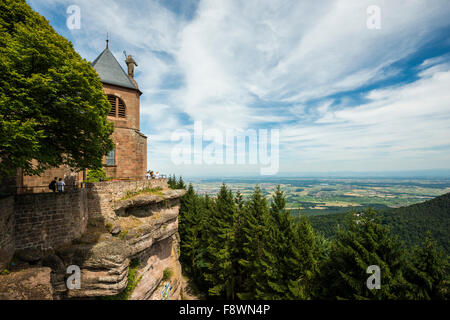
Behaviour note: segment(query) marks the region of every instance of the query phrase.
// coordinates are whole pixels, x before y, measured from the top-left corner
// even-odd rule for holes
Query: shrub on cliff
[[[21,168],[25,174],[38,174],[49,168],[65,164],[79,169],[101,167],[103,157],[113,146],[110,136],[113,130],[112,126],[106,119],[110,106],[104,93],[99,76],[87,61],[81,58],[68,40],[57,34],[46,19],[35,12],[31,8],[24,0],[2,0],[0,4],[0,176],[15,174],[17,168]]]

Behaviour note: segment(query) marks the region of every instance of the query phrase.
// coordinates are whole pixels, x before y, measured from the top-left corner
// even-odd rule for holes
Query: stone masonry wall
[[[32,176],[28,176],[20,175],[20,181],[18,186],[21,186],[17,190],[17,194],[26,193],[39,193],[52,192],[48,188],[49,183],[56,177],[58,178],[62,178],[66,185],[66,190],[73,188],[73,184],[74,185],[81,181],[83,176],[81,172],[76,172],[72,171],[69,167],[65,166],[61,166],[49,169],[45,171],[39,176],[36,175]]]
[[[31,248],[44,250],[57,248],[78,238],[86,231],[89,222],[99,223],[99,225],[104,225],[108,218],[115,219],[116,216],[112,209],[114,202],[126,196],[128,192],[133,192],[147,188],[168,188],[167,179],[154,179],[150,180],[130,181],[116,181],[96,183],[89,183],[86,188],[64,193],[23,194],[0,199],[0,270],[8,262],[16,250]]]
[[[147,138],[138,131],[133,129],[116,127],[112,136],[115,146],[115,166],[104,166],[108,177],[125,178],[134,178],[132,179],[144,178],[147,170]],[[106,157],[103,162],[106,163]]]
[[[114,95],[122,99],[126,106],[126,118],[117,118],[108,116],[108,120],[114,122],[115,127],[131,128],[139,130],[139,125],[140,121],[139,117],[140,113],[140,97],[141,93],[139,91],[131,89],[103,83],[103,87],[105,94]]]
[[[14,239],[14,196],[9,197],[0,199],[0,271],[6,267],[12,257],[14,253],[15,246]]]
[[[168,189],[167,179],[152,179],[148,180],[128,181],[116,181],[96,183],[87,183],[88,196],[89,218],[91,223],[98,224],[106,223],[108,219],[115,220],[116,215],[113,211],[112,207],[113,202],[118,200],[127,195],[127,192],[132,192],[148,188],[157,188]]]
[[[87,227],[88,220],[87,193],[87,189],[81,189],[76,191],[59,194],[60,193],[51,193],[20,195],[15,195],[14,213],[15,211],[15,224],[14,233],[16,250],[28,248],[37,248],[42,250],[55,248],[68,243],[82,235]]]

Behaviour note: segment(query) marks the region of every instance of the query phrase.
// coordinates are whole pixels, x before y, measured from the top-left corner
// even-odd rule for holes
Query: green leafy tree
[[[102,157],[114,147],[110,136],[113,131],[113,125],[107,121],[107,115],[111,107],[103,91],[99,76],[89,63],[76,52],[70,42],[56,33],[47,20],[36,12],[23,0],[2,0],[0,4],[0,176],[13,176],[20,167],[26,175],[39,174],[49,168],[64,165],[80,169],[102,167]]]
[[[87,181],[90,182],[96,182],[101,181],[106,179],[106,171],[102,168],[95,168],[97,169],[92,169],[87,171]]]

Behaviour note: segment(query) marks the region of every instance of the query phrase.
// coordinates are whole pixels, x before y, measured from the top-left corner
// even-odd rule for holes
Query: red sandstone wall
[[[108,116],[108,120],[113,122],[116,128],[120,127],[125,128],[131,128],[139,130],[140,94],[137,90],[119,87],[107,84],[103,84],[103,89],[106,94],[111,94],[117,96],[122,99],[125,103],[126,107],[126,118],[117,118]]]
[[[155,188],[159,187],[163,189],[168,189],[167,179],[149,179],[151,180],[131,181],[114,181],[94,183],[87,183],[86,185],[90,195],[95,194],[107,195],[108,200],[117,200],[122,198],[126,195],[128,191],[136,191],[147,188]]]
[[[110,220],[113,221],[116,215],[112,208],[112,203],[126,196],[128,191],[135,191],[147,188],[155,188],[159,187],[164,189],[168,188],[167,179],[150,179],[152,180],[130,181],[117,181],[94,183],[86,183],[88,194],[89,222],[93,225],[103,226]]]
[[[15,245],[15,249],[35,248],[46,249],[55,248],[68,243],[77,238],[86,231],[88,220],[87,193],[87,189],[82,189],[73,192],[58,194],[49,193],[20,195],[16,195],[14,205],[15,225],[14,229]]]
[[[113,139],[116,146],[115,153],[115,161],[116,165],[111,167],[105,167],[108,176],[120,178],[144,178],[145,176],[147,158],[146,160],[147,146],[147,138],[135,130],[123,128],[115,128],[113,135]],[[106,157],[103,162],[106,163]]]
[[[75,172],[71,171],[69,167],[65,166],[60,166],[60,167],[47,170],[40,176],[21,176],[22,181],[18,183],[20,187],[18,188],[17,193],[46,193],[52,191],[48,189],[49,183],[56,177],[61,178],[65,181],[66,185],[66,190],[73,189],[73,186],[82,181],[82,172]]]
[[[168,188],[167,179],[151,179],[153,180],[129,181],[118,181],[95,183],[88,183],[86,189],[80,189],[72,192],[60,193],[23,194],[0,199],[0,270],[9,261],[15,250],[30,248],[38,248],[43,250],[60,247],[79,237],[86,231],[88,222],[104,224],[108,218],[115,218],[111,204],[126,195],[128,191],[135,191],[147,188]]]
[[[115,166],[104,167],[109,177],[126,178],[139,178],[144,177],[147,170],[147,138],[139,132],[140,94],[138,91],[106,84],[103,87],[106,94],[112,94],[122,99],[126,106],[126,118],[117,118],[108,116],[108,120],[113,122],[115,128],[112,137],[116,146],[115,159]],[[106,156],[103,161],[106,163]]]
[[[9,197],[0,199],[0,272],[6,267],[12,257],[14,253],[15,248],[14,235],[14,195]]]

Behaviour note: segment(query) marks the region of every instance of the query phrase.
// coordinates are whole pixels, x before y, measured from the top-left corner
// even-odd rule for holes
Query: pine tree
[[[243,231],[243,222],[246,208],[244,202],[242,193],[238,190],[234,198],[235,202],[235,217],[233,227],[234,237],[234,241],[231,253],[232,258],[233,272],[233,276],[235,280],[234,291],[232,295],[232,300],[237,298],[236,294],[242,291],[243,287],[243,281],[242,274],[243,272],[241,264],[238,262],[246,257],[243,250],[244,241],[245,239]]]
[[[411,257],[411,261],[406,272],[406,277],[411,284],[414,299],[425,300],[446,299],[450,293],[448,279],[446,279],[446,272],[449,268],[448,257],[440,250],[438,250],[436,241],[433,240],[429,231],[421,246],[416,246],[413,250]]]
[[[289,212],[285,208],[286,203],[285,196],[278,185],[271,202],[270,214],[266,222],[265,244],[265,248],[259,262],[263,276],[261,280],[258,284],[256,298],[261,299],[281,299],[285,298],[288,291],[288,286],[289,260],[292,254],[293,238],[293,221],[290,216]]]
[[[379,223],[374,212],[370,209],[359,217],[355,217],[343,228],[339,228],[336,239],[331,246],[330,258],[323,267],[320,285],[324,290],[320,292],[318,298],[339,299],[405,299],[409,297],[408,284],[404,278],[405,252],[400,242],[389,234],[388,229]],[[367,267],[375,264],[381,268],[381,289],[367,289],[367,280],[370,275],[366,273]]]
[[[215,209],[215,200],[205,194],[203,197],[199,197],[200,203],[199,205],[202,219],[199,223],[199,233],[200,241],[195,260],[195,277],[197,285],[202,288],[204,292],[208,292],[210,285],[209,279],[208,277],[211,264],[212,264],[213,258],[209,253],[210,248],[209,247],[211,239],[211,224],[213,219],[214,219],[212,214]]]
[[[209,290],[209,283],[204,279],[208,272],[211,260],[208,254],[210,239],[210,223],[212,219],[211,213],[214,209],[214,202],[208,195],[200,196],[196,194],[191,183],[186,194],[180,199],[179,230],[181,242],[180,246],[181,250],[180,261],[183,265],[183,269],[197,287],[205,291]]]
[[[210,221],[210,231],[211,238],[209,244],[209,254],[211,261],[207,279],[212,283],[208,293],[213,296],[224,297],[228,299],[233,298],[234,292],[234,286],[233,267],[231,255],[234,241],[234,232],[233,228],[235,213],[235,207],[234,198],[232,192],[223,184],[218,194],[215,204],[215,209],[212,213],[212,218]]]
[[[264,253],[264,244],[267,222],[269,211],[266,199],[263,197],[260,187],[256,186],[252,195],[246,203],[246,209],[243,216],[242,230],[244,238],[244,241],[242,249],[245,257],[239,260],[242,270],[243,287],[241,292],[237,294],[240,299],[254,299],[258,293],[258,284],[264,276],[263,271],[264,266],[261,265],[261,257]]]
[[[292,247],[292,254],[286,263],[288,272],[287,278],[289,279],[288,290],[286,296],[289,299],[308,299],[312,298],[316,283],[315,278],[319,270],[319,261],[320,257],[323,253],[318,244],[318,238],[309,222],[305,216],[301,215],[295,227],[294,237]]]
[[[179,224],[179,231],[181,242],[181,253],[180,260],[185,263],[185,268],[188,273],[194,273],[195,260],[200,242],[200,230],[202,217],[198,197],[195,193],[193,186],[190,184],[186,194],[180,199]]]
[[[172,189],[176,189],[176,180],[175,175],[169,175],[167,182],[169,187]]]
[[[186,189],[186,186],[182,177],[181,175],[178,180],[178,182],[176,182],[176,183],[176,189]],[[176,177],[174,177],[175,181],[176,181]]]

